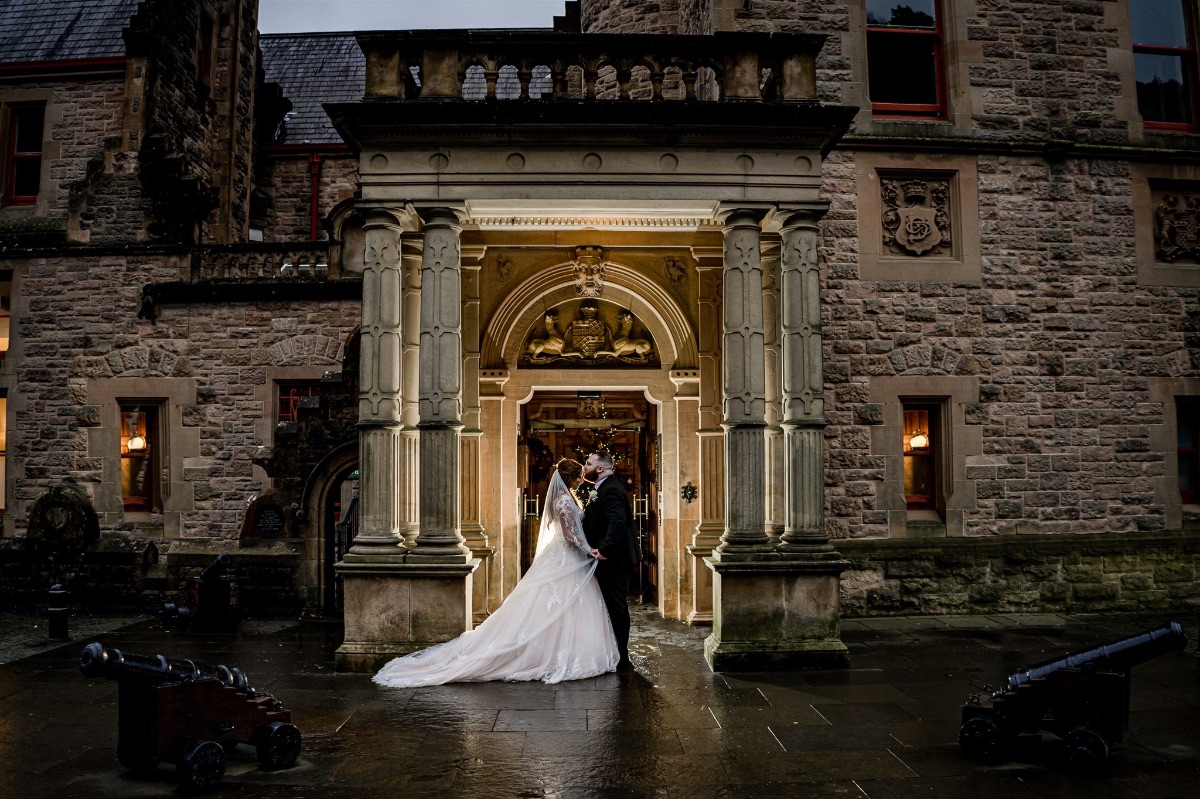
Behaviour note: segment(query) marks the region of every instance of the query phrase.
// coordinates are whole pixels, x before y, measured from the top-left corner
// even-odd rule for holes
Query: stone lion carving
[[[614,356],[627,358],[631,356],[638,359],[645,360],[650,354],[653,348],[650,342],[645,339],[629,338],[633,323],[633,317],[631,312],[623,309],[618,316],[618,327],[612,343]]]
[[[562,356],[565,340],[558,330],[557,323],[557,312],[552,310],[546,312],[543,322],[547,337],[534,339],[528,343],[527,352],[531,359],[541,359],[553,356]]]

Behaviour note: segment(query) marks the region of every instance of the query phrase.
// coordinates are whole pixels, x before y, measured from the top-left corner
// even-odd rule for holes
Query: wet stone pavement
[[[320,624],[245,624],[238,634],[170,633],[147,620],[98,637],[107,647],[239,666],[258,689],[272,692],[291,712],[304,737],[301,760],[287,771],[263,772],[250,748],[240,747],[231,758],[224,781],[205,796],[374,799],[378,797],[746,797],[909,797],[1149,799],[1200,797],[1200,664],[1194,654],[1195,619],[1181,618],[1192,647],[1145,663],[1134,670],[1130,727],[1124,743],[1114,746],[1106,774],[1074,777],[1062,769],[1054,736],[1023,740],[1012,763],[988,768],[965,761],[956,747],[961,705],[967,696],[1018,667],[1159,625],[1164,617],[1026,615],[847,620],[842,634],[854,657],[850,671],[761,674],[712,674],[701,657],[705,630],[657,619],[652,609],[635,609],[632,676],[612,675],[554,686],[532,683],[463,684],[415,690],[376,688],[366,676],[333,673],[339,628]],[[129,772],[116,762],[117,682],[81,677],[76,658],[88,638],[76,636],[72,643],[0,665],[0,798],[180,796],[170,765],[146,775]]]

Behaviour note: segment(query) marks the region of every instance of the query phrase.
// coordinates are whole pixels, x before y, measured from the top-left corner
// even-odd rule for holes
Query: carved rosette
[[[950,252],[952,241],[950,209],[950,179],[937,177],[886,177],[881,179],[883,207],[882,226],[884,247],[893,254],[911,256],[939,255]]]
[[[1163,261],[1172,262],[1183,259],[1200,262],[1200,193],[1189,191],[1162,192],[1157,198],[1158,202],[1155,208],[1155,244],[1156,256]]]

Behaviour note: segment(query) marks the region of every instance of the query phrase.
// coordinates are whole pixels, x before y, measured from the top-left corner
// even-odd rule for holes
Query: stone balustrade
[[[782,103],[816,101],[815,61],[825,37],[813,35],[724,32],[709,36],[571,34],[555,32],[396,31],[359,33],[357,38],[367,60],[364,100],[477,101],[535,100],[546,101],[688,101]]]
[[[327,242],[304,242],[258,243],[202,247],[191,261],[190,281],[261,280],[323,280],[340,278],[340,270],[331,265],[330,248]]]

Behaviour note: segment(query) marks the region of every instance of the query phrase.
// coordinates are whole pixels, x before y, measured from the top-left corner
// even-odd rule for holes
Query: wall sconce
[[[681,497],[685,502],[689,504],[697,498],[698,494],[698,488],[690,481],[681,487]]]
[[[126,428],[130,436],[126,441],[126,450],[132,452],[140,452],[145,450],[147,446],[146,438],[139,431],[142,419],[142,414],[136,411],[126,414]]]
[[[911,437],[909,444],[909,449],[926,449],[929,445],[929,440],[927,435],[923,432],[918,432]]]

